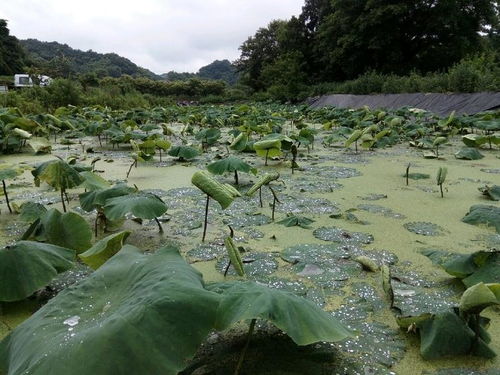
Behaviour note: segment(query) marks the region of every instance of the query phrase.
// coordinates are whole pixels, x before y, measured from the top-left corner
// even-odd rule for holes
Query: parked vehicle
[[[28,74],[15,74],[14,77],[14,87],[16,88],[29,87],[33,87],[34,83],[32,77]],[[37,78],[39,86],[47,86],[51,83],[52,79],[48,76],[44,75],[38,75]]]

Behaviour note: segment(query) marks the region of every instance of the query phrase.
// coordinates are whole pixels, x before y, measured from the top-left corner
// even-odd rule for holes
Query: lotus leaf
[[[85,180],[74,168],[64,161],[59,159],[48,161],[39,165],[36,169],[31,172],[35,179],[35,185],[39,187],[40,181],[44,181],[51,186],[59,190],[66,190],[81,185]]]
[[[305,229],[309,229],[311,224],[315,221],[314,220],[301,216],[296,216],[292,214],[291,215],[287,215],[287,217],[286,218],[276,223],[281,224],[287,227],[298,226]]]
[[[159,197],[150,193],[138,192],[130,194],[107,199],[103,208],[105,216],[110,220],[117,220],[123,218],[129,213],[139,218],[152,220],[162,215],[168,210],[166,205]]]
[[[486,196],[492,200],[496,201],[500,201],[500,186],[496,185],[492,185],[494,186],[485,186],[478,189]]]
[[[464,284],[468,287],[472,286],[480,282],[489,283],[500,283],[500,251],[493,252],[481,251],[471,254],[459,254],[430,249],[421,251],[421,253],[429,258],[432,262],[441,266],[448,273],[453,276],[460,278]]]
[[[83,253],[79,254],[79,258],[86,264],[92,268],[97,269],[102,266],[105,262],[120,250],[123,246],[125,241],[131,232],[127,231],[123,231],[108,236],[102,239],[97,242],[89,249]]]
[[[28,297],[41,288],[47,285],[58,273],[63,272],[73,267],[76,253],[72,250],[54,245],[28,241],[21,241],[0,250],[0,287],[0,301],[7,302],[21,300]]]
[[[247,196],[251,196],[259,189],[263,186],[268,184],[273,181],[278,179],[280,177],[279,173],[275,173],[267,174],[267,173],[259,179],[247,192],[246,194]]]
[[[80,172],[80,174],[85,180],[83,183],[83,187],[87,190],[89,191],[100,190],[106,189],[111,187],[111,185],[108,181],[96,174],[92,172],[88,171],[82,171],[84,172]]]
[[[478,147],[488,142],[488,139],[484,136],[476,134],[469,134],[462,137],[462,140],[465,145],[469,147]]]
[[[31,223],[35,221],[45,214],[47,210],[43,204],[31,202],[26,202],[21,205],[21,209],[19,219],[22,221]]]
[[[216,180],[211,176],[207,173],[203,171],[197,171],[192,177],[191,182],[197,187],[201,190],[219,203],[223,209],[227,208],[233,202],[234,198],[240,195],[238,191],[228,185],[223,184]]]
[[[500,207],[489,205],[472,205],[467,214],[462,220],[464,222],[468,224],[474,225],[485,224],[483,225],[494,227],[499,234],[500,232]]]
[[[146,255],[133,246],[126,245],[123,249],[98,270],[77,285],[63,291],[12,332],[0,345],[0,369],[13,375],[28,373],[35,375],[65,375],[154,374],[175,375],[186,367],[188,359],[193,356],[199,346],[214,326],[220,296],[204,289],[201,274],[186,263],[175,248],[169,247],[163,248],[151,255]]]
[[[91,247],[92,233],[89,225],[83,217],[73,212],[62,213],[56,209],[51,209],[41,215],[39,219],[35,221],[22,238],[27,239],[33,237],[39,241],[45,242],[74,250],[78,253],[86,250]]]
[[[466,147],[467,148],[463,148],[454,154],[457,159],[472,160],[478,160],[484,158],[484,154],[483,156],[476,148]]]
[[[260,318],[267,320],[286,333],[297,345],[308,345],[319,341],[336,342],[349,337],[353,337],[353,333],[329,314],[322,310],[313,303],[291,293],[269,288],[252,282],[236,282],[224,284],[214,284],[209,287],[213,290],[218,290],[222,292],[221,299],[217,312],[216,329],[224,330],[230,327],[235,323],[243,320]]]
[[[248,137],[247,134],[242,132],[236,137],[230,145],[229,148],[233,150],[239,151],[243,151],[246,147],[248,141]]]
[[[230,156],[226,158],[210,164],[207,166],[207,170],[212,173],[217,175],[221,175],[227,172],[234,172],[236,184],[238,184],[238,176],[237,172],[239,171],[247,173],[251,173],[256,174],[257,170],[246,163],[242,160],[234,156]]]
[[[52,149],[52,146],[50,142],[47,138],[39,137],[31,137],[27,142],[29,146],[33,149],[35,153],[50,153]]]
[[[477,314],[487,307],[500,304],[500,283],[490,284],[485,284],[481,282],[474,285],[467,289],[462,296],[460,302],[460,310],[466,313],[473,313]]]
[[[137,191],[135,188],[130,187],[125,184],[118,184],[110,188],[101,190],[96,190],[80,194],[80,204],[83,210],[90,212],[95,209],[101,208],[105,205],[107,200],[113,198],[126,195],[133,193]]]
[[[219,129],[211,128],[207,129],[204,129],[197,133],[195,136],[196,139],[208,145],[210,145],[215,144],[220,137],[221,133]]]
[[[194,158],[199,155],[199,151],[196,149],[192,147],[186,146],[174,146],[176,147],[172,147],[167,154],[171,156],[178,157],[180,161],[181,160],[189,160]]]

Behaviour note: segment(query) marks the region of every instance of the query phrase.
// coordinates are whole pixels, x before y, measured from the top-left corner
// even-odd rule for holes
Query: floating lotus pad
[[[348,339],[338,344],[339,349],[355,356],[356,362],[363,364],[364,374],[390,374],[387,368],[392,366],[404,357],[406,350],[406,342],[398,330],[393,329],[383,323],[377,322],[368,323],[363,321],[363,323],[351,324],[351,327],[359,333],[356,338]],[[386,369],[380,368],[378,372],[372,372],[368,370],[370,366],[377,367],[377,365],[384,365]]]
[[[260,278],[264,276],[267,276],[275,272],[278,268],[278,263],[276,260],[276,255],[269,253],[243,253],[241,256],[243,263],[243,268],[245,272],[249,277]],[[224,273],[229,263],[229,258],[225,256],[216,263],[216,268],[220,273]],[[228,275],[236,275],[235,269],[231,266],[228,271]]]
[[[342,244],[368,244],[374,241],[374,237],[370,234],[359,232],[351,232],[335,227],[322,227],[313,231],[313,235],[317,238],[325,241],[334,242]]]
[[[192,249],[187,252],[187,256],[194,261],[209,261],[215,259],[225,253],[225,249],[223,245],[218,244],[214,243],[203,243],[198,245]]]
[[[270,217],[266,215],[259,213],[252,214],[244,213],[243,214],[223,219],[223,222],[236,228],[242,228],[252,226],[259,226],[268,224],[272,221]]]
[[[402,214],[392,211],[392,209],[384,207],[379,205],[371,204],[361,204],[357,206],[358,209],[366,211],[371,213],[383,215],[383,216],[392,218],[397,219],[405,219],[406,217]]]
[[[409,231],[419,235],[430,236],[438,236],[443,234],[444,229],[438,225],[428,222],[410,222],[402,225]]]

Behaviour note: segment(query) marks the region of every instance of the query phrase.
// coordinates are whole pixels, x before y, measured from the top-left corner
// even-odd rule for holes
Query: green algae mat
[[[302,107],[249,105],[117,111],[101,108],[60,108],[54,116],[22,114],[12,109],[0,109],[1,148],[0,177],[3,182],[0,206],[0,375],[35,374],[235,374],[360,374],[490,375],[500,373],[500,234],[500,208],[496,192],[500,184],[498,128],[480,129],[483,121],[498,122],[498,112],[441,119],[427,112],[409,109],[395,111],[327,109],[312,110]],[[24,145],[32,138],[46,138],[51,153],[34,152]]]

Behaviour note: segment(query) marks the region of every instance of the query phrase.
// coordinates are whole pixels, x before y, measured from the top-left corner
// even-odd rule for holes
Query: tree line
[[[420,0],[410,1],[372,0],[306,0],[300,15],[289,20],[274,20],[266,27],[261,28],[240,46],[241,56],[235,63],[241,74],[241,81],[257,92],[265,92],[293,99],[312,86],[326,83],[351,81],[373,73],[383,76],[425,75],[445,72],[465,59],[482,54],[494,55],[493,66],[498,68],[500,59],[499,2],[487,0]]]

